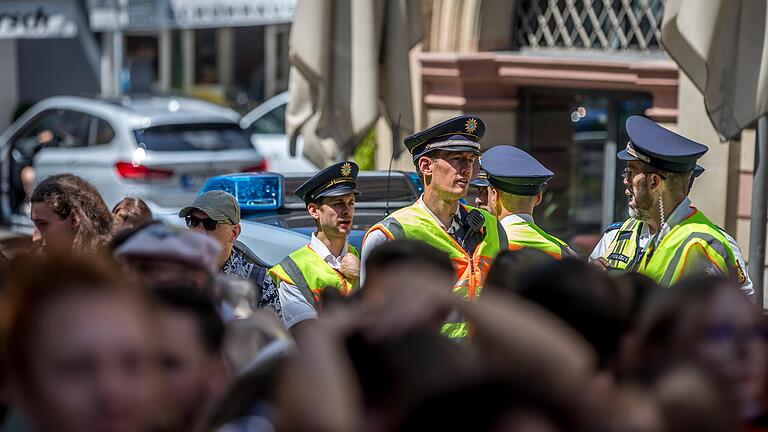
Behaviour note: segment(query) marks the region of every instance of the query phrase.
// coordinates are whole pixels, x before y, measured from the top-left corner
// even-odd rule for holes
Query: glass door
[[[609,223],[626,218],[626,202],[620,177],[623,167],[616,158],[616,152],[626,144],[625,120],[630,115],[643,113],[652,101],[648,95],[605,92],[578,91],[563,89],[521,89],[522,106],[520,111],[519,146],[530,153],[556,174],[545,190],[542,203],[535,209],[534,217],[540,226],[567,241],[577,236],[599,234]]]

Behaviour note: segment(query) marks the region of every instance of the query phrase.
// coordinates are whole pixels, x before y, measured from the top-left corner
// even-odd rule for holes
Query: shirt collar
[[[348,251],[348,244],[346,241],[339,257],[334,256],[329,250],[323,242],[318,239],[314,233],[312,233],[310,243],[309,245],[312,250],[324,259],[328,258],[337,259],[343,257]]]
[[[417,202],[419,206],[429,214],[435,221],[439,226],[445,230],[448,230],[443,223],[434,214],[426,205],[423,200],[423,193],[419,198]],[[457,216],[459,213],[459,204],[458,204],[455,212],[451,215],[453,224],[457,224],[459,219]]]
[[[673,227],[680,223],[689,217],[695,210],[691,205],[691,201],[687,196],[673,211],[667,218],[666,223],[671,227]]]
[[[656,235],[655,245],[658,245],[662,240],[671,230],[673,228],[689,217],[692,213],[696,211],[691,205],[690,199],[686,196],[681,202],[666,219],[666,226],[662,226],[660,231]]]
[[[532,216],[527,214],[513,214],[506,216],[500,220],[501,225],[525,222],[533,224],[534,220]]]

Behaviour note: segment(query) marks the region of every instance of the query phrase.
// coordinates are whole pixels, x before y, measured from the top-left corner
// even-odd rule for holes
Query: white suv
[[[240,121],[241,127],[248,131],[255,146],[264,157],[268,159],[271,171],[281,173],[314,173],[319,171],[319,167],[302,155],[304,142],[302,136],[297,138],[296,156],[291,156],[289,149],[289,139],[286,133],[285,115],[289,97],[288,92],[283,92],[267,100],[245,115]]]
[[[59,96],[46,99],[32,107],[0,137],[0,155],[3,173],[0,185],[0,209],[3,219],[16,225],[29,225],[28,219],[22,212],[25,196],[20,177],[21,171],[25,166],[34,166],[36,183],[50,175],[62,173],[74,173],[94,184],[110,207],[126,196],[143,198],[158,215],[169,214],[190,203],[208,177],[230,172],[265,171],[268,165],[239,125],[239,115],[233,110],[198,100],[174,97],[127,97],[111,100],[80,97]]]

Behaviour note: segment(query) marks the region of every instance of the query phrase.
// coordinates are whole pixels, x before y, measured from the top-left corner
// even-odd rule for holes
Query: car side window
[[[59,114],[57,110],[48,110],[39,114],[13,139],[12,146],[14,153],[14,158],[20,161],[27,159],[30,163],[35,154],[41,149],[45,147],[57,147],[58,143],[54,136],[55,125]]]
[[[68,110],[60,110],[58,118],[55,127],[54,134],[58,141],[59,147],[64,148],[84,147],[88,145],[89,130],[91,117],[84,113]]]
[[[283,104],[266,113],[252,124],[249,129],[250,133],[257,134],[286,134],[285,123],[285,117],[286,105]]]
[[[96,117],[91,117],[91,124],[90,131],[89,146],[94,146],[108,144],[112,141],[115,136],[115,132],[109,122],[103,119]]]

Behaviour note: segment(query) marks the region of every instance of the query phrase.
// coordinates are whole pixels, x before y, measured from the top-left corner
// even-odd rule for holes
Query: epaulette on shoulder
[[[609,225],[604,232],[605,233],[611,232],[611,231],[620,229],[624,223],[623,221],[619,221],[621,222],[616,222]]]

